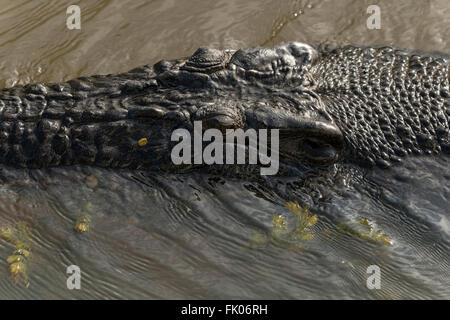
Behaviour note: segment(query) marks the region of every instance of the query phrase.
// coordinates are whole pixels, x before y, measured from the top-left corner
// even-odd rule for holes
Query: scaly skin
[[[199,49],[190,58],[171,61],[162,61],[152,66],[144,66],[123,74],[85,77],[54,85],[35,84],[0,90],[0,163],[33,168],[81,163],[107,167],[156,168],[172,168],[170,157],[171,149],[177,143],[170,140],[173,130],[180,128],[192,129],[194,120],[202,120],[204,128],[280,128],[280,161],[314,164],[331,164],[341,160],[373,165],[388,166],[410,154],[429,154],[449,151],[449,62],[441,58],[403,52],[390,48],[370,48],[348,47],[333,49],[316,49],[304,44],[294,42],[270,48],[258,48],[234,51],[230,50]],[[147,138],[147,145],[139,147],[138,140]]]

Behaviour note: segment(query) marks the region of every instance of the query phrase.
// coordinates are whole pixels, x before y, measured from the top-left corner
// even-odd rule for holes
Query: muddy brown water
[[[262,186],[254,182],[199,175],[167,175],[84,167],[24,170],[1,166],[0,171],[0,227],[16,227],[25,222],[28,227],[30,256],[26,261],[27,280],[14,283],[6,260],[18,245],[0,240],[0,299],[95,298],[227,298],[236,299],[281,298],[358,298],[381,299],[418,298],[450,298],[449,215],[450,179],[448,157],[410,159],[403,165],[389,171],[336,168],[339,182],[323,183],[312,193],[296,187],[298,178]],[[160,60],[188,56],[199,47],[236,48],[275,44],[294,40],[313,44],[328,43],[332,44],[389,45],[416,50],[450,53],[450,4],[447,0],[425,1],[338,1],[206,0],[102,1],[0,0],[0,88],[33,82],[58,82],[84,75],[117,73]],[[297,216],[284,205],[293,200],[309,206],[318,219],[306,237],[286,240],[286,234],[295,232]],[[364,217],[390,241],[391,245],[349,232],[342,225],[353,225]],[[81,7],[81,30],[70,30],[66,28],[67,6],[76,4]],[[81,290],[68,290],[66,267],[77,264],[81,270]],[[369,30],[366,25],[368,5],[378,5],[381,10],[381,29]],[[381,289],[367,289],[367,268],[375,264],[381,269]],[[90,216],[90,231],[82,235],[74,231],[75,222],[82,216]],[[285,219],[287,231],[281,230],[276,215]]]

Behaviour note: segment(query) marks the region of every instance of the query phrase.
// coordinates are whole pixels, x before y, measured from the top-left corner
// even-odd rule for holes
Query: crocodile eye
[[[300,153],[308,159],[315,162],[322,163],[330,163],[335,161],[338,159],[339,153],[332,145],[328,144],[317,139],[311,138],[307,138],[300,140],[299,145],[298,145]]]

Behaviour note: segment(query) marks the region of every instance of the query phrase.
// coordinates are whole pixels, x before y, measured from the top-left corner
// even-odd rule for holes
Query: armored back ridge
[[[346,47],[322,53],[319,63],[313,67],[312,73],[317,81],[317,93],[343,132],[347,143],[347,148],[353,159],[366,161],[371,164],[377,163],[382,166],[387,166],[392,162],[400,162],[401,158],[409,154],[431,154],[449,150],[449,115],[450,111],[449,90],[449,73],[448,62],[442,59],[410,54],[387,47],[383,48],[368,48]]]
[[[33,168],[81,163],[110,167],[151,168],[172,168],[170,154],[175,142],[171,141],[171,135],[174,130],[182,128],[193,131],[193,121],[201,121],[204,128],[216,128],[223,131],[230,128],[280,129],[280,162],[326,165],[341,161],[350,161],[363,164],[387,166],[410,154],[433,154],[449,151],[449,63],[443,58],[414,54],[389,48],[372,48],[348,47],[332,49],[317,49],[301,43],[293,42],[269,48],[258,48],[239,50],[200,49],[187,59],[159,62],[153,66],[144,66],[123,74],[85,77],[58,84],[34,84],[4,89],[0,92],[0,162],[16,166]]]

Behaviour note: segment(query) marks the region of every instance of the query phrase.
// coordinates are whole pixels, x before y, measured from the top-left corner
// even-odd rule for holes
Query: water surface
[[[436,158],[418,157],[390,170],[335,167],[328,172],[284,178],[271,177],[263,181],[241,180],[197,173],[180,175],[83,167],[26,170],[0,167],[0,227],[28,224],[31,256],[27,261],[28,286],[22,281],[16,284],[10,276],[6,259],[15,249],[11,243],[0,241],[0,298],[50,298],[145,298],[210,298],[251,299],[272,298],[417,299],[450,298],[449,215],[450,178],[448,157],[441,156]],[[124,72],[139,65],[190,55],[199,47],[235,48],[274,44],[294,40],[315,44],[326,43],[335,44],[388,45],[417,50],[450,53],[449,33],[450,6],[446,0],[426,1],[237,1],[162,0],[146,1],[100,1],[0,0],[0,88],[39,81],[58,82],[84,75]],[[294,201],[308,207],[317,220],[304,237],[294,238],[299,217],[284,204]],[[358,222],[365,218],[385,236],[386,241],[372,240],[349,231],[345,226],[357,228]],[[82,9],[81,30],[67,30],[66,25],[66,7],[77,3]],[[66,268],[74,263],[82,269],[82,290],[68,290]],[[381,30],[367,30],[367,6],[375,3],[381,7]],[[379,265],[382,273],[381,290],[369,290],[366,286],[368,265]],[[83,235],[74,230],[77,219],[89,215],[91,230]],[[285,221],[286,229],[281,228],[277,221]]]

